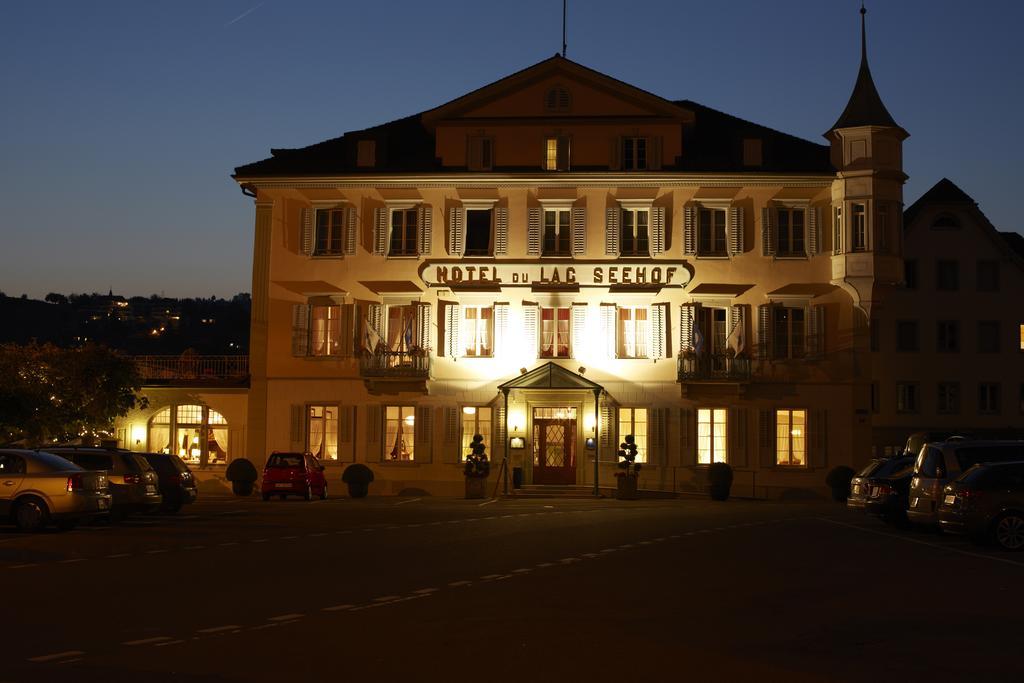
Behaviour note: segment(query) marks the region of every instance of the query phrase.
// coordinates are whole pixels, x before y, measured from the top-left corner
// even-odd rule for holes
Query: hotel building
[[[778,497],[796,489],[822,489],[826,470],[838,464],[857,466],[872,452],[872,370],[869,324],[881,300],[903,280],[902,141],[908,136],[884,108],[863,56],[851,98],[821,146],[685,100],[667,100],[557,55],[428,111],[299,149],[272,150],[271,158],[237,168],[233,176],[255,205],[250,372],[245,448],[257,463],[273,450],[310,450],[331,466],[364,461],[376,472],[375,493],[420,489],[436,494],[457,494],[462,488],[461,462],[473,433],[481,433],[496,465],[506,458],[528,484],[614,485],[617,445],[627,433],[637,435],[644,488],[670,491],[700,488],[709,462],[726,461],[736,470],[735,494]]]

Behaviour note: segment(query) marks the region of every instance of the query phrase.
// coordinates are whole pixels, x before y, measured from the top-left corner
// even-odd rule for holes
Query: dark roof
[[[1024,236],[1016,232],[1000,232],[1000,235],[1011,249],[1024,260]]]
[[[923,206],[930,204],[962,204],[976,205],[975,201],[954,183],[947,178],[943,178],[927,191],[909,207],[904,211],[904,227],[908,226],[912,223]]]
[[[854,88],[846,107],[832,129],[872,125],[880,126],[899,127],[890,114],[882,101],[872,78],[867,59],[865,17],[866,10],[861,6],[862,50],[860,66]]]
[[[584,389],[600,391],[602,386],[568,369],[549,361],[546,363],[503,383],[498,386],[498,390],[525,389]]]

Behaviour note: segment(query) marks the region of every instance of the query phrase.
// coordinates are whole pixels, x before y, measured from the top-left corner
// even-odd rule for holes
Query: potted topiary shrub
[[[235,495],[242,496],[248,496],[252,494],[254,490],[254,485],[257,480],[259,475],[257,470],[251,461],[245,458],[236,458],[230,463],[226,469],[225,476],[232,484],[232,490]]]
[[[372,470],[364,464],[360,463],[355,463],[345,468],[342,476],[342,480],[348,487],[349,496],[353,498],[361,498],[368,496],[368,485],[375,480]]]
[[[638,496],[638,475],[642,465],[635,462],[638,451],[634,435],[627,435],[625,439],[617,453],[619,459],[618,466],[620,471],[615,474],[617,482],[616,498],[622,500],[636,500]]]
[[[825,482],[831,488],[833,499],[838,502],[846,502],[850,492],[851,479],[857,474],[851,467],[841,465],[834,468],[828,472]]]
[[[474,434],[470,448],[471,452],[466,458],[464,470],[465,480],[466,499],[481,499],[486,497],[487,478],[490,471],[490,464],[485,452],[486,448],[483,442],[483,436],[479,434]]]
[[[730,465],[724,462],[715,462],[710,464],[707,471],[707,475],[709,486],[709,493],[712,500],[720,501],[724,501],[729,498],[731,486],[733,479],[733,471]]]

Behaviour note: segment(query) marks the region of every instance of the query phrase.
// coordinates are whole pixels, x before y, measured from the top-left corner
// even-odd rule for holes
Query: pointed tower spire
[[[868,65],[866,41],[866,9],[862,3],[861,12],[862,46],[860,67],[853,91],[846,107],[832,129],[870,125],[899,127],[886,108],[876,88]]]

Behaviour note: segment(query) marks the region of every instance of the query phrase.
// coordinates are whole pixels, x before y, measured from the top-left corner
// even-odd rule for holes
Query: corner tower
[[[862,49],[860,68],[850,99],[836,123],[825,135],[831,144],[831,162],[838,172],[832,186],[832,282],[850,293],[856,305],[869,320],[872,306],[880,299],[882,289],[902,281],[902,191],[907,178],[902,167],[902,143],[909,135],[894,120],[882,101],[873,81],[867,59],[865,18],[866,10],[861,6]]]

